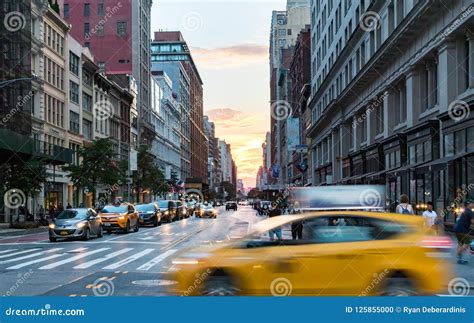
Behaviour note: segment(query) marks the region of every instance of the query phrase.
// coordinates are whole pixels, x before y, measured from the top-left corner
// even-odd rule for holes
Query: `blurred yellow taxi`
[[[425,229],[422,217],[387,213],[348,211],[329,211],[272,217],[254,225],[252,234],[242,239],[217,247],[202,248],[174,260],[175,269],[174,279],[178,282],[171,292],[178,295],[333,295],[426,295],[439,293],[445,290],[451,275],[451,270],[446,259],[453,244],[449,237],[432,235]]]
[[[139,231],[139,212],[135,208],[133,204],[127,203],[116,205],[107,205],[98,213],[102,221],[103,228],[106,232],[110,232],[113,230],[120,230],[128,234],[133,228],[134,233],[135,232]]]

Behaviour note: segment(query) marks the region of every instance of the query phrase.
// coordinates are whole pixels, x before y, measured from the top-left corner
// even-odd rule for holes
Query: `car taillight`
[[[426,255],[433,258],[447,258],[451,257],[451,250],[454,246],[453,241],[447,236],[428,236],[423,238],[421,242],[421,246],[427,249]]]

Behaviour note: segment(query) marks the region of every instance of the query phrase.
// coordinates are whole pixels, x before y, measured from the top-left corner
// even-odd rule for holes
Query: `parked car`
[[[56,242],[59,238],[63,239],[64,238],[69,239],[73,238],[78,239],[89,240],[91,236],[100,237],[103,235],[101,219],[93,209],[89,208],[76,208],[72,209],[67,209],[62,211],[49,225],[49,240],[52,242]]]
[[[170,222],[174,222],[177,218],[177,211],[176,202],[173,200],[161,200],[157,202],[158,208],[160,209],[161,213],[161,219],[163,223],[163,221]]]
[[[238,205],[237,207],[237,203],[233,201],[228,201],[230,202],[226,202],[226,211],[232,210],[237,211]]]
[[[157,204],[153,202],[154,203],[142,204],[138,204],[135,206],[139,214],[139,220],[141,225],[152,225],[155,227],[161,225],[161,213],[160,209]]]
[[[133,204],[128,203],[124,203],[119,205],[108,205],[103,208],[102,209],[99,214],[101,218],[103,225],[103,229],[108,232],[115,230],[120,230],[126,233],[131,232],[132,228],[134,232],[139,232],[139,213],[135,208]]]
[[[196,213],[196,217],[199,218],[207,217],[216,219],[215,218],[217,217],[217,210],[210,204],[206,205],[203,205]]]

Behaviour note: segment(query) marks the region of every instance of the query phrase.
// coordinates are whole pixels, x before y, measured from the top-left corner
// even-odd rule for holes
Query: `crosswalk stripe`
[[[34,264],[46,261],[52,259],[60,257],[66,254],[56,254],[46,257],[45,257],[27,262],[26,263],[22,263],[17,265],[6,268],[8,270],[20,269],[21,268]]]
[[[10,250],[6,250],[0,251],[0,254],[2,254],[10,252],[17,250],[18,249],[8,249]]]
[[[176,249],[171,249],[154,258],[148,262],[137,268],[137,270],[146,271],[147,271],[151,268],[156,265],[169,256],[173,254],[178,250]]]
[[[104,257],[95,259],[85,263],[79,265],[74,267],[74,269],[83,269],[88,268],[96,264],[104,262],[117,256],[125,253],[129,251],[133,250],[133,248],[125,248],[109,254]]]
[[[0,264],[2,264],[19,261],[22,260],[39,256],[53,252],[58,251],[64,249],[62,248],[54,248],[48,250],[35,253],[11,259],[0,261]]]
[[[138,259],[155,250],[156,249],[146,249],[142,251],[120,261],[113,264],[107,266],[102,269],[109,270],[118,268],[122,266]]]
[[[94,254],[107,250],[111,249],[109,248],[99,248],[101,249],[94,250],[76,255],[67,259],[52,263],[39,268],[40,270],[49,269],[55,268],[64,264],[72,262],[90,255]]]
[[[33,248],[35,249],[30,249],[21,251],[0,256],[0,258],[4,258],[12,256],[26,253],[35,251],[40,250],[42,249],[39,248]]]

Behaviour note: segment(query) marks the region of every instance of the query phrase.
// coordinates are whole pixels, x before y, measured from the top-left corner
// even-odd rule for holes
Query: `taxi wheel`
[[[126,224],[126,227],[123,229],[124,233],[129,233],[130,231],[130,221],[128,220]]]
[[[239,295],[240,290],[233,284],[231,277],[225,275],[223,276],[211,276],[205,283],[201,291],[201,295],[206,296],[234,296]]]
[[[387,279],[384,284],[380,293],[380,295],[385,296],[413,296],[417,294],[415,289],[412,283],[409,278],[403,277],[393,277]]]
[[[157,227],[158,225],[158,220],[156,216],[153,221],[153,227]]]
[[[138,232],[139,230],[139,222],[137,219],[136,224],[134,228],[134,232]]]

